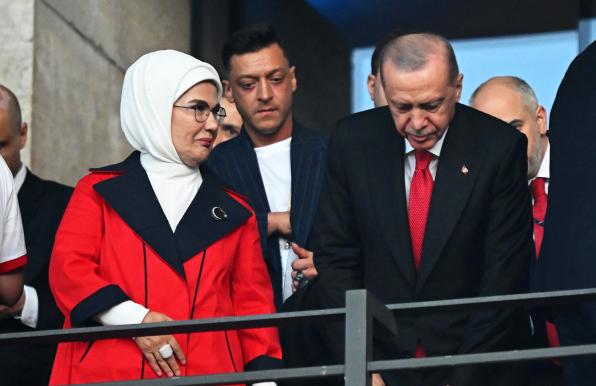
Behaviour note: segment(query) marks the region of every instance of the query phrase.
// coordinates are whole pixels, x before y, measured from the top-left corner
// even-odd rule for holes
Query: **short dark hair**
[[[459,69],[453,48],[447,39],[440,35],[426,32],[424,33],[410,33],[398,36],[386,43],[381,55],[381,66],[385,61],[389,61],[397,68],[407,71],[415,71],[423,67],[428,61],[431,55],[437,53],[437,47],[443,49],[445,57],[447,61],[450,81],[456,83],[459,73]]]
[[[222,62],[227,73],[231,68],[231,60],[232,56],[256,52],[273,44],[277,44],[282,50],[286,59],[288,58],[282,43],[271,24],[254,24],[233,33],[225,42],[222,49]]]
[[[8,88],[0,83],[0,103],[4,99],[6,104],[6,108],[10,115],[11,119],[11,124],[13,132],[17,134],[22,122],[22,115],[20,105],[18,99],[14,93]]]

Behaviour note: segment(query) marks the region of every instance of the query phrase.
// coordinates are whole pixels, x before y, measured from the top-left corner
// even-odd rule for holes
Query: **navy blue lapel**
[[[381,231],[399,269],[409,284],[414,288],[416,281],[416,274],[413,261],[409,229],[404,177],[404,160],[405,144],[404,140],[397,132],[388,109],[383,109],[383,119],[377,119],[375,131],[381,132],[379,140],[374,142],[374,146],[370,149],[366,160],[368,168],[370,193],[376,215],[379,221]]]
[[[270,210],[263,182],[253,144],[245,129],[243,128],[237,139],[240,146],[235,150],[239,150],[235,155],[238,161],[236,163],[240,170],[239,173],[244,183],[244,191],[240,192],[245,194],[249,197],[254,210],[258,212],[268,213]]]
[[[291,211],[292,237],[294,241],[303,247],[307,247],[311,229],[321,189],[326,143],[324,137],[319,133],[309,131],[294,121],[291,145],[291,176],[292,180]]]
[[[460,218],[479,172],[481,168],[485,152],[474,139],[474,133],[473,128],[468,129],[469,124],[464,121],[465,116],[459,112],[459,104],[456,109],[456,113],[450,124],[441,152],[434,184],[428,218],[426,227],[421,260],[416,287],[416,294],[420,291],[433,268],[439,258],[457,223]],[[461,172],[464,165],[468,169],[467,173]]]
[[[181,276],[185,277],[183,263],[211,244],[238,227],[250,217],[250,212],[226,193],[222,184],[208,171],[201,168],[204,180],[198,192],[180,222],[174,234],[154,193],[146,173],[140,163],[139,153],[135,152],[122,163],[94,170],[98,172],[118,172],[123,174],[98,183],[93,187],[102,197],[131,228],[135,232],[162,258]],[[227,218],[217,221],[211,214],[212,207],[222,207],[227,214]]]

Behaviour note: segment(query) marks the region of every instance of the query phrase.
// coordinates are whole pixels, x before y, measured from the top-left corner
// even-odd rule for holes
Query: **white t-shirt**
[[[0,273],[8,272],[25,265],[27,260],[23,229],[21,219],[13,177],[3,158],[0,156]]]
[[[254,148],[256,155],[267,198],[271,212],[288,212],[291,208],[291,162],[290,153],[291,137],[270,145]],[[288,240],[280,237],[279,244],[283,276],[282,281],[282,291],[284,302],[292,293],[291,262],[297,257],[291,248]]]

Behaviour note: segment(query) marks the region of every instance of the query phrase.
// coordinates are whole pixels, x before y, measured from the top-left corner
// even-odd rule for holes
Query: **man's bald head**
[[[0,84],[0,109],[5,110],[10,118],[10,124],[12,131],[16,134],[21,126],[22,122],[22,117],[20,105],[17,98],[13,92],[5,86]]]
[[[529,111],[534,112],[539,106],[537,98],[533,90],[526,81],[518,77],[512,76],[498,76],[489,79],[476,88],[476,89],[472,94],[469,101],[470,105],[474,105],[474,102],[477,96],[484,90],[495,87],[507,87],[518,94]]]
[[[449,79],[454,83],[458,80],[459,69],[453,48],[447,39],[439,35],[431,33],[414,33],[399,36],[393,39],[386,44],[381,54],[381,77],[383,65],[390,63],[399,70],[404,71],[411,72],[419,70],[425,66],[432,57],[442,57],[448,65]]]
[[[539,171],[548,146],[547,129],[547,116],[545,108],[540,106],[533,90],[524,80],[513,76],[493,77],[480,85],[472,94],[470,98],[470,105],[479,110],[496,117],[512,125],[528,138],[528,180],[536,177]]]
[[[20,155],[20,150],[24,148],[27,138],[27,124],[22,121],[21,109],[17,98],[11,90],[0,84],[0,154],[5,160],[13,175],[15,176],[22,166]]]

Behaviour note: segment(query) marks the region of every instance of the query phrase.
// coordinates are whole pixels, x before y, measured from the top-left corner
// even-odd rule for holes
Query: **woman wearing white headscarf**
[[[270,281],[262,256],[254,213],[242,197],[231,191],[200,165],[208,158],[221,119],[226,112],[218,105],[223,90],[218,75],[212,66],[183,53],[169,50],[145,54],[129,68],[124,79],[121,104],[121,123],[125,136],[135,150],[124,162],[93,170],[78,183],[57,234],[50,267],[50,284],[58,305],[65,316],[65,328],[94,324],[113,325],[266,313],[275,312]],[[58,347],[50,384],[70,384],[229,372],[279,367],[281,355],[276,328],[169,335],[63,343]]]

